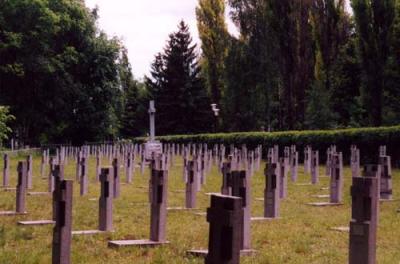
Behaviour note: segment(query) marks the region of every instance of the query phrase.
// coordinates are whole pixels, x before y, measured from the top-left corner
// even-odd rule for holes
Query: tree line
[[[191,134],[207,132],[301,130],[390,125],[399,123],[400,115],[398,100],[400,96],[400,0],[351,0],[351,10],[347,9],[345,0],[225,0],[199,0],[195,11],[201,43],[197,46],[193,41],[186,23],[181,20],[176,30],[169,35],[165,48],[154,57],[149,76],[140,81],[133,76],[126,49],[118,39],[107,36],[97,25],[97,9],[89,10],[82,0],[61,1],[57,0],[5,0],[0,3],[0,105],[8,106],[15,118],[9,122],[15,136],[28,143],[61,142],[69,141],[75,143],[146,135],[148,131],[148,100],[156,100],[156,118],[157,134]],[[226,5],[229,5],[229,15],[238,29],[239,36],[233,36],[227,31]],[[212,111],[211,103],[221,110],[217,118]]]

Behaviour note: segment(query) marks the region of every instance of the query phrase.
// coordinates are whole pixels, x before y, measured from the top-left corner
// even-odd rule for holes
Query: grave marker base
[[[53,193],[49,192],[28,192],[27,195],[32,196],[43,196],[50,195]]]
[[[273,218],[271,217],[253,217],[252,216],[251,221],[271,221],[280,219],[280,217]]]
[[[317,198],[328,198],[331,196],[327,194],[325,195],[313,195],[310,197]]]
[[[387,202],[394,202],[399,201],[399,199],[395,199],[391,198],[392,199],[380,199],[379,201],[380,203]]]
[[[82,230],[80,231],[72,231],[72,235],[91,235],[107,233],[113,232],[114,231],[109,231],[93,230]]]
[[[201,216],[205,216],[208,214],[205,212],[198,212],[193,214],[196,214],[194,215]]]
[[[19,213],[15,211],[0,211],[0,216],[11,216],[22,215],[26,215],[27,213],[28,212]]]
[[[18,221],[18,225],[30,226],[34,226],[49,225],[54,225],[55,223],[55,221],[51,220],[36,220],[32,221]]]
[[[197,250],[190,250],[186,251],[186,254],[192,256],[197,257],[201,257],[205,258],[207,256],[208,252],[208,250],[204,250],[201,249]],[[257,251],[252,249],[243,249],[245,250],[240,250],[240,256],[250,256],[254,255]]]
[[[350,231],[350,227],[346,226],[343,226],[339,227],[333,227],[329,229],[331,230],[345,233],[349,233]]]
[[[177,207],[169,207],[168,206],[167,211],[186,211],[199,210],[199,208],[193,208]]]
[[[312,203],[307,203],[307,205],[308,205],[316,207],[322,207],[335,206],[339,206],[343,205],[343,203],[339,203],[323,202],[316,202]]]
[[[117,240],[113,241],[109,241],[108,244],[109,247],[119,248],[122,247],[153,247],[168,244],[171,242],[167,241],[160,241],[142,240]]]
[[[5,190],[3,191],[9,192],[16,191],[16,188],[11,187],[7,187],[3,189]]]
[[[297,183],[299,184],[295,184],[295,186],[310,186],[314,184],[311,183]]]

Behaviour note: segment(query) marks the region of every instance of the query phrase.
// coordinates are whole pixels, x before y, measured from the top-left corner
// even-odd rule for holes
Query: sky
[[[145,74],[149,75],[150,66],[156,53],[161,52],[165,45],[169,34],[177,30],[177,26],[182,18],[189,26],[194,42],[199,43],[198,31],[197,30],[195,9],[199,0],[85,0],[87,7],[92,8],[98,5],[99,11],[99,27],[110,36],[116,36],[120,38],[128,50],[129,58],[135,78],[142,78]],[[228,18],[228,28],[231,33],[237,34],[235,27]]]

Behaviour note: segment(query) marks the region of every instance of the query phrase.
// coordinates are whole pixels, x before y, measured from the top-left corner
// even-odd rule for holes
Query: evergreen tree
[[[147,85],[152,98],[155,99],[157,112],[157,134],[163,135],[167,134],[208,132],[212,126],[212,120],[210,102],[207,96],[207,92],[204,85],[204,81],[199,74],[201,70],[198,64],[197,56],[195,52],[196,46],[192,44],[192,39],[190,35],[188,26],[181,20],[178,27],[178,31],[170,34],[167,45],[162,54],[156,55],[154,63],[152,65],[151,78],[147,78]]]
[[[382,119],[383,99],[386,86],[386,82],[384,73],[388,63],[391,37],[393,25],[395,9],[395,0],[351,0],[357,32],[358,40],[358,47],[362,72],[362,88],[361,92],[363,107],[365,108],[369,125],[378,126],[382,125]]]

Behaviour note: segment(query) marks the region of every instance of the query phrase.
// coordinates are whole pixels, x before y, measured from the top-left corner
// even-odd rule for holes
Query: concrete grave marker
[[[379,158],[380,172],[379,176],[380,186],[380,199],[385,200],[392,200],[393,193],[392,186],[392,178],[391,161],[391,157],[389,156],[380,156]]]
[[[118,158],[114,158],[112,165],[113,167],[113,175],[114,179],[113,184],[113,197],[116,198],[120,197],[120,163]]]
[[[100,177],[101,185],[101,193],[99,201],[99,231],[112,231],[113,227],[113,182],[114,178],[113,174],[113,170],[112,166],[107,168],[102,168]]]
[[[207,211],[207,222],[209,222],[209,237],[208,250],[194,250],[188,251],[188,254],[198,256],[205,256],[205,264],[238,264],[240,263],[243,217],[242,203],[241,199],[242,198],[222,195],[211,195],[211,204]]]
[[[149,195],[150,201],[150,213],[151,217],[150,222],[150,240],[124,240],[108,241],[108,247],[140,246],[155,246],[169,243],[166,239],[166,228],[167,206],[167,196],[168,174],[168,170],[159,170],[154,168],[160,166],[165,167],[165,164],[160,164],[160,160],[153,162],[153,168],[151,172],[151,178],[149,183],[150,187],[150,191]]]
[[[53,229],[52,256],[52,264],[71,264],[70,256],[71,246],[72,231],[71,233],[72,225],[72,204],[73,186],[73,182],[64,180],[59,183],[56,191],[57,195],[56,200],[57,205],[56,206],[56,223]]]
[[[379,203],[378,204],[379,198],[379,181],[377,177],[354,177],[351,189],[352,203],[352,219],[350,223],[349,261],[349,264],[376,264],[376,247],[377,219]]]
[[[9,163],[9,159],[8,154],[4,154],[3,159],[4,164],[3,167],[3,181],[2,183],[3,187],[8,187],[9,185],[9,167],[10,167]]]

